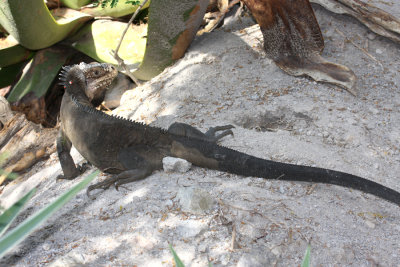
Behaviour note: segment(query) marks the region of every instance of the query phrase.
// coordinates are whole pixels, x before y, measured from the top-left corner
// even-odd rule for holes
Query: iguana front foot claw
[[[68,175],[65,175],[65,171],[63,176],[62,174],[61,174],[56,177],[56,181],[63,180],[71,180],[86,172],[89,168],[92,165],[88,162],[86,162],[81,165],[77,165],[73,172],[70,173],[68,177]]]
[[[89,162],[85,162],[82,164],[77,166],[78,171],[79,169],[80,174],[82,174],[87,171],[90,167],[91,166],[92,166]]]

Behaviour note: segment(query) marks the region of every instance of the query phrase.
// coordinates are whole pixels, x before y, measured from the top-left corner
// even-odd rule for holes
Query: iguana
[[[87,192],[96,189],[106,189],[112,185],[118,186],[127,183],[146,178],[154,171],[162,168],[162,159],[167,156],[182,158],[187,160],[197,166],[245,176],[262,177],[268,179],[310,182],[332,184],[355,189],[371,194],[400,205],[400,193],[375,182],[350,174],[332,170],[313,167],[289,164],[262,159],[218,145],[217,141],[221,138],[232,133],[233,126],[229,125],[211,128],[208,132],[204,133],[189,125],[181,123],[173,123],[168,130],[148,126],[141,123],[115,116],[108,115],[94,108],[91,101],[102,97],[107,87],[118,73],[113,66],[104,63],[80,64],[64,68],[61,79],[65,87],[65,93],[62,100],[60,115],[61,119],[60,133],[57,142],[57,150],[64,175],[66,179],[73,179],[81,173],[80,167],[76,167],[70,153],[71,145],[74,145],[86,160],[104,172],[116,174],[111,178],[88,187]]]

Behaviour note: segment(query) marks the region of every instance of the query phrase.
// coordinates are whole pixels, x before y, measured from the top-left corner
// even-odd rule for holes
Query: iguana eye
[[[95,70],[94,73],[97,77],[99,75],[99,71],[97,70]]]

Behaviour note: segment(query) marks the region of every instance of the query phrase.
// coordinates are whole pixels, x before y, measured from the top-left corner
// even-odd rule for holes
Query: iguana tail
[[[221,146],[212,143],[195,140],[187,140],[184,146],[192,150],[197,150],[203,157],[199,162],[191,158],[190,161],[195,165],[208,168],[245,176],[260,177],[269,179],[318,183],[332,184],[354,189],[377,196],[381,198],[394,203],[400,206],[400,193],[396,191],[377,183],[358,176],[342,172],[327,169],[298,165],[283,163],[262,159]]]

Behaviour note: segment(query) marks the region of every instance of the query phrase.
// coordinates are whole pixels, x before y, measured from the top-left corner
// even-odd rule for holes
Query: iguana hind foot
[[[233,133],[231,129],[236,128],[232,125],[223,125],[225,126],[220,126],[212,127],[204,134],[211,140],[213,140],[213,142],[217,142],[221,139],[226,136],[231,135],[233,136]],[[223,131],[223,132],[217,135],[215,133],[219,131]]]
[[[152,170],[153,169],[146,168],[142,168],[144,169],[138,169],[128,170],[123,172],[103,181],[89,186],[87,189],[86,193],[89,198],[92,198],[90,194],[91,191],[97,189],[101,189],[105,190],[109,188],[110,186],[114,185],[117,191],[118,187],[124,184],[144,179],[145,178],[151,174]]]
[[[202,132],[196,128],[188,124],[175,122],[168,129],[169,133],[181,136],[185,136],[189,138],[194,138],[202,140],[216,143],[217,142],[222,138],[228,135],[233,135],[233,133],[231,129],[235,127],[232,125],[227,125],[212,127],[205,133]],[[217,135],[215,134],[220,131],[224,131],[223,132]]]

